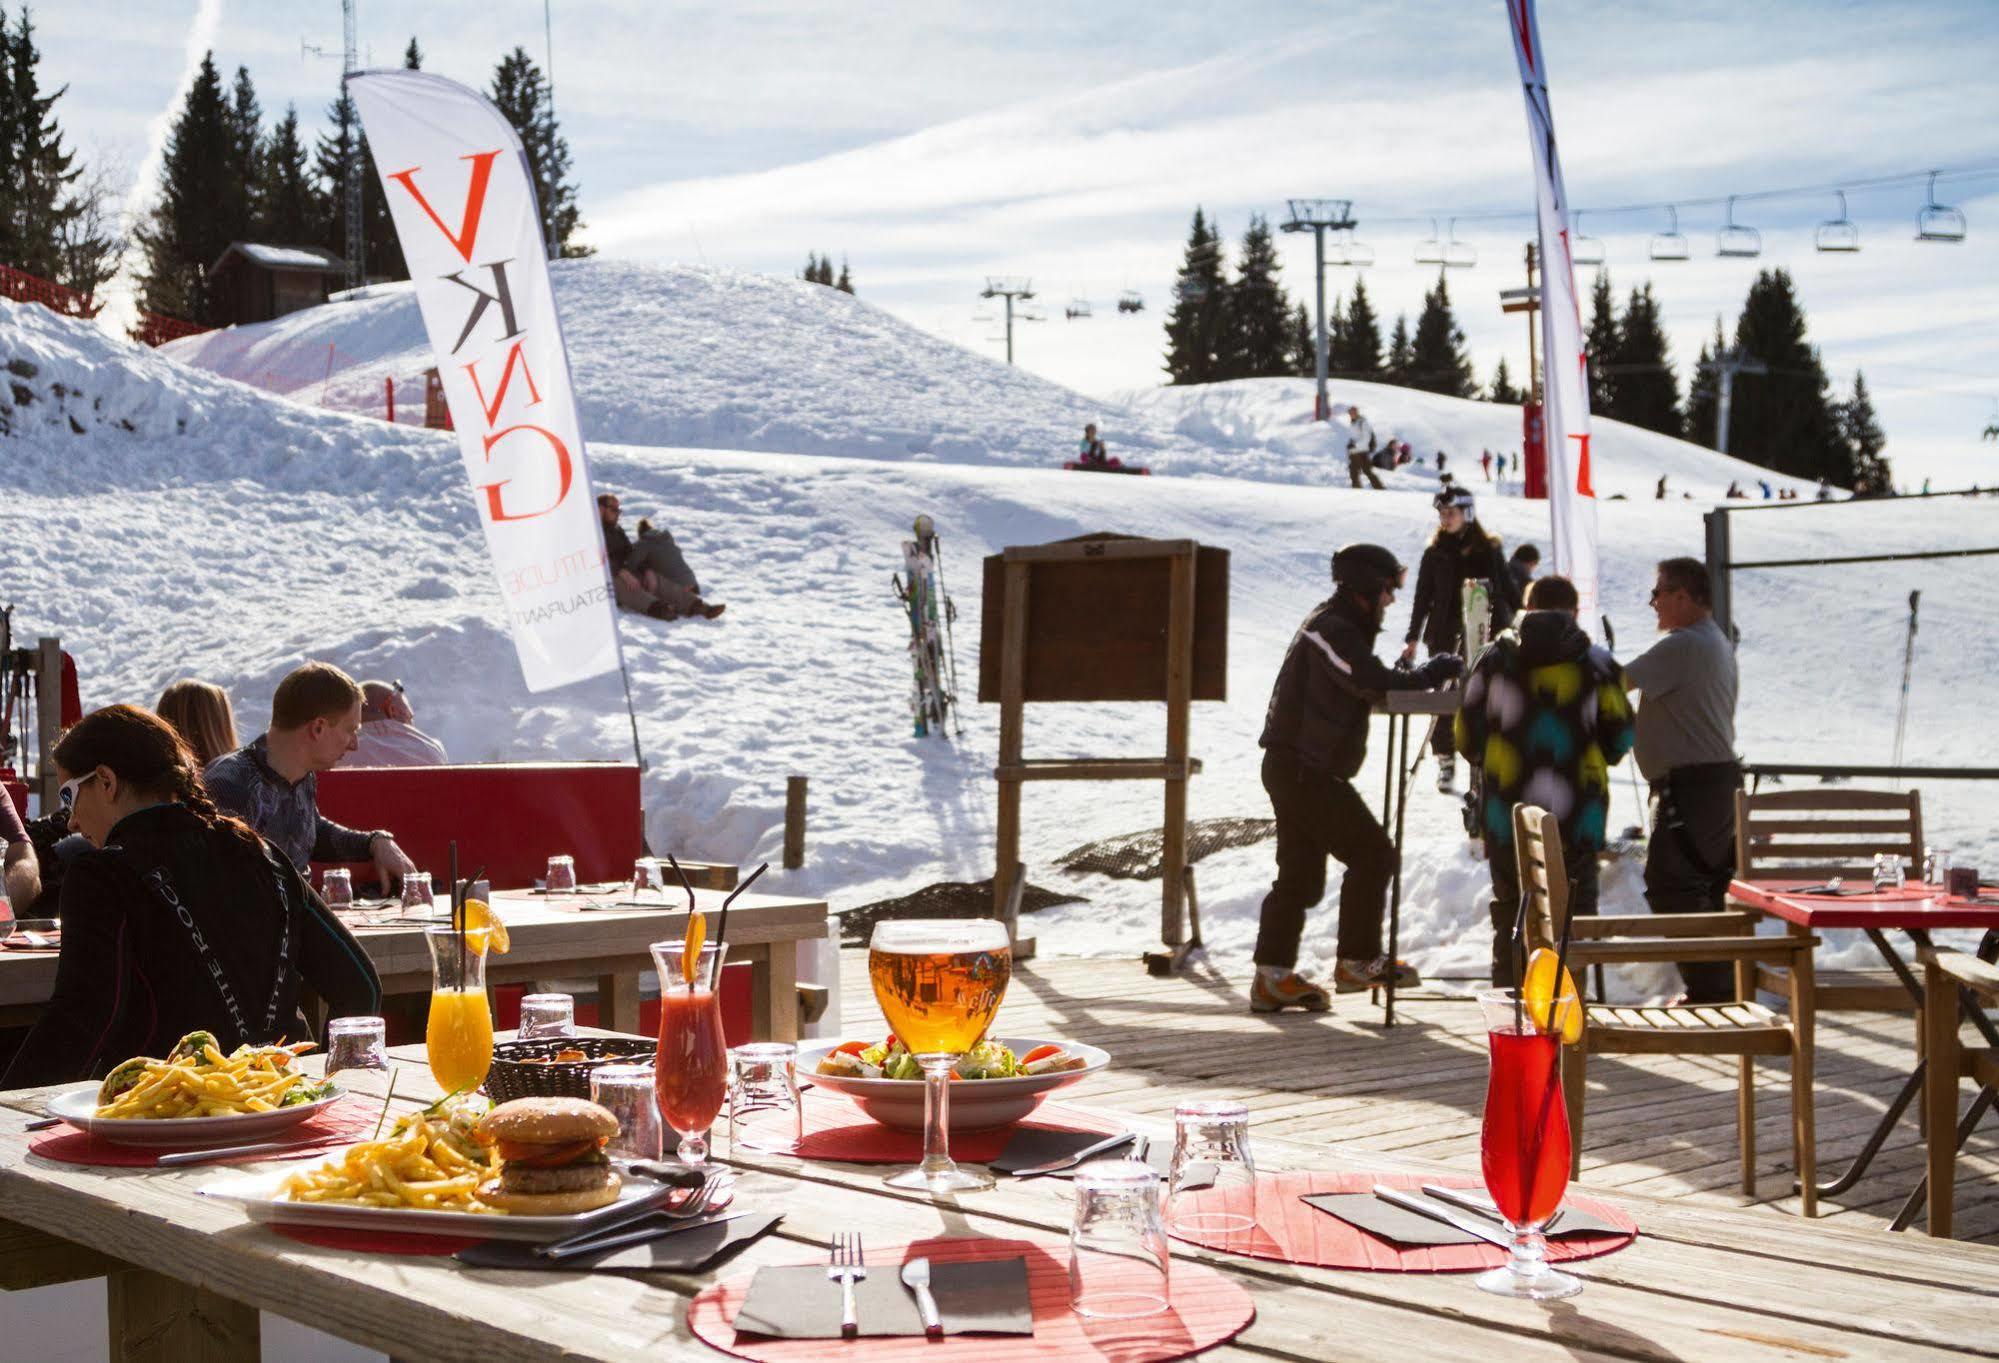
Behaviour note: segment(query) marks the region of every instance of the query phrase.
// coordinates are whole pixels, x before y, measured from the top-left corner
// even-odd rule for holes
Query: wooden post
[[[782,859],[783,868],[788,870],[802,868],[804,857],[807,783],[807,776],[794,775],[787,778],[784,836]]]
[[[40,813],[46,815],[53,812],[61,783],[53,757],[53,752],[61,737],[62,679],[61,647],[58,639],[45,637],[39,640],[37,647],[36,707],[37,741],[40,758],[39,785]]]
[[[135,1268],[112,1274],[108,1280],[109,1357],[116,1363],[174,1363],[178,1360],[199,1359],[220,1363],[253,1363],[261,1357],[259,1310],[160,1273]]]
[[[1006,927],[1012,949],[1012,958],[1016,963],[1033,959],[1036,953],[1036,942],[1034,938],[1021,936],[1018,930],[1018,918],[1026,884],[1025,866],[1016,861],[1010,880],[1006,902],[999,917]]]
[[[1711,608],[1715,622],[1725,636],[1734,639],[1732,616],[1732,596],[1730,580],[1730,530],[1727,510],[1718,509],[1704,513],[1705,529],[1705,554],[1711,589]]]
[[[1186,942],[1184,905],[1188,768],[1193,662],[1196,556],[1192,548],[1170,559],[1166,692],[1167,717],[1165,798],[1162,855],[1162,898],[1161,941],[1174,953]]]
[[[1004,565],[1004,607],[1000,685],[999,769],[994,888],[995,913],[1005,916],[1014,876],[1025,872],[1020,859],[1021,782],[1017,774],[1024,760],[1023,745],[1029,564],[1008,560]]]

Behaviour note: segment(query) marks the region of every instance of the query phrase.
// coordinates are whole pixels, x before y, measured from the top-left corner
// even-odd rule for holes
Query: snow
[[[1399,471],[1389,492],[1353,491],[1310,422],[1309,384],[1280,379],[1137,393],[1109,407],[917,334],[862,301],[794,281],[590,260],[557,270],[597,484],[670,526],[724,617],[713,624],[620,617],[649,767],[643,788],[653,846],[746,865],[779,860],[786,776],[812,778],[806,867],[762,882],[849,908],[944,880],[992,873],[996,712],[968,703],[958,743],[909,736],[907,626],[888,584],[913,517],[927,511],[941,528],[963,677],[976,675],[981,555],[1101,529],[1195,539],[1233,551],[1228,700],[1195,707],[1193,817],[1266,816],[1256,741],[1270,684],[1294,626],[1327,591],[1327,554],[1344,540],[1378,539],[1412,562],[1432,524],[1430,469]],[[230,693],[246,736],[262,728],[275,682],[306,657],[407,682],[420,722],[462,760],[624,757],[631,743],[615,677],[535,697],[522,687],[453,438],[287,401],[29,306],[0,302],[0,362],[29,401],[0,409],[8,497],[0,514],[0,598],[18,603],[18,635],[59,634],[78,660],[86,705],[149,699],[182,675],[214,679]],[[1741,748],[1753,760],[1887,762],[1892,744],[1909,589],[1925,592],[1906,756],[1913,763],[1980,762],[1999,644],[1992,627],[1990,558],[1742,574],[1736,588],[1742,658]],[[1701,512],[1744,467],[1679,442],[1602,423],[1600,452],[1601,510],[1604,602],[1627,654],[1654,634],[1645,599],[1656,559],[1701,551]],[[1033,880],[1089,897],[1034,920],[1043,952],[1131,957],[1157,934],[1158,884],[1068,877],[1051,863],[1081,841],[1158,826],[1156,785],[1045,783],[1028,790],[1023,849]],[[1485,876],[1425,766],[1409,804],[1402,948],[1427,972],[1472,973],[1486,958]],[[1738,556],[1761,559],[1992,542],[1989,502],[1943,501],[1762,510],[1735,518]],[[415,311],[402,289],[382,290],[234,334],[268,360],[334,349],[365,364],[417,364]],[[1480,446],[1510,449],[1511,410],[1386,388],[1338,385],[1382,433],[1445,450],[1477,491]],[[1210,951],[1231,972],[1243,969],[1272,867],[1267,843],[1214,854],[1199,869]],[[1034,708],[1026,726],[1031,757],[1146,753],[1164,742],[1159,706]],[[1989,787],[1939,782],[1923,789],[1926,829],[1964,864],[1999,867]],[[1102,419],[1116,451],[1189,476],[1134,479],[1066,474],[1049,466],[1088,418]],[[1546,542],[1546,506],[1496,494],[1480,498],[1480,519],[1506,539]],[[1605,912],[1643,911],[1638,867],[1619,861],[1604,878]],[[1324,968],[1333,949],[1331,895],[1307,927],[1306,965]],[[1854,934],[1833,934],[1831,962],[1864,963],[1869,949]],[[1380,727],[1358,787],[1373,800],[1382,788]],[[1638,821],[1629,777],[1618,774],[1613,825]],[[1703,500],[1651,500],[1659,473]],[[216,359],[213,337],[175,353]],[[1407,618],[1395,610],[1384,653]]]
[[[233,246],[255,262],[268,268],[279,269],[338,270],[344,267],[341,259],[329,251],[317,248],[296,248],[257,243],[239,243]]]

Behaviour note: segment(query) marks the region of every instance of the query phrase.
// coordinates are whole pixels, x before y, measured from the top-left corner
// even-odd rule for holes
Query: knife
[[[1071,1155],[1044,1165],[1022,1170],[1012,1171],[1012,1178],[1028,1178],[1050,1174],[1074,1167],[1090,1157],[1132,1142],[1136,1137],[1135,1132],[1127,1131],[1103,1139]]]
[[[1448,1225],[1510,1251],[1513,1244],[1509,1236],[1492,1228],[1472,1215],[1384,1185],[1373,1185],[1372,1192],[1374,1196],[1393,1205]]]
[[[268,1142],[164,1154],[157,1157],[156,1165],[163,1168],[198,1164],[248,1155],[294,1150],[329,1143],[324,1135],[309,1139],[280,1142]]]
[[[1504,1219],[1490,1199],[1474,1191],[1426,1184],[1420,1190],[1426,1196],[1503,1223]],[[1542,1227],[1544,1234],[1552,1233],[1562,1220],[1566,1211],[1559,1208]]]
[[[633,1226],[611,1232],[599,1238],[540,1250],[541,1257],[559,1262],[579,1255],[594,1254],[649,1242],[685,1231],[718,1225],[758,1213],[748,1210],[721,1213],[708,1218]]]

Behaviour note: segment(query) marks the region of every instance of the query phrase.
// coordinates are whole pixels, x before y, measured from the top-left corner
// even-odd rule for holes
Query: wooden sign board
[[[1080,539],[1007,551],[984,559],[981,639],[978,700],[999,702],[1006,604],[1005,564],[1026,561],[1028,576],[1024,701],[1163,701],[1167,699],[1167,645],[1172,554],[1192,550],[1196,558],[1192,700],[1226,699],[1229,552],[1184,541],[1150,541],[1111,535],[1092,535]]]

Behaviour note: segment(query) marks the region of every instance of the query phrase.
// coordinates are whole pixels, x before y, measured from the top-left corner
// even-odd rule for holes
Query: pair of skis
[[[959,737],[963,727],[955,712],[958,704],[953,625],[956,617],[955,605],[943,587],[941,547],[931,516],[919,514],[913,525],[914,539],[903,542],[904,574],[892,575],[893,590],[905,609],[911,631],[909,648],[914,676],[910,701],[914,736],[943,735],[948,724]]]

